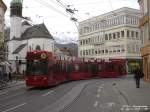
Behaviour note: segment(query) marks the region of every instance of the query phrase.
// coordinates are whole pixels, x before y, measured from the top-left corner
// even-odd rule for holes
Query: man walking
[[[140,79],[143,78],[144,74],[143,73],[140,69],[139,66],[134,72],[134,76],[136,83],[136,87],[139,88],[140,86]]]

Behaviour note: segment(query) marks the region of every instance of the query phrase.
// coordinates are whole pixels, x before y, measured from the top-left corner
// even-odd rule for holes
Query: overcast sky
[[[39,24],[44,22],[48,29],[52,34],[53,35],[62,38],[66,37],[67,38],[72,38],[73,40],[77,38],[77,29],[75,25],[71,20],[70,22],[70,15],[67,13],[66,12],[64,7],[68,5],[70,5],[70,8],[78,10],[79,11],[76,11],[74,16],[79,20],[77,21],[81,21],[90,17],[91,17],[106,13],[113,10],[123,7],[129,7],[137,9],[139,9],[139,6],[137,2],[139,0],[23,0],[23,16],[26,17],[30,17],[33,23],[35,24]],[[9,25],[10,23],[9,22],[10,16],[9,18],[10,12],[10,4],[11,0],[3,0],[7,6],[8,8],[6,14],[5,13],[6,19],[6,25],[10,26]],[[62,5],[58,2],[56,1],[60,1],[63,5]]]

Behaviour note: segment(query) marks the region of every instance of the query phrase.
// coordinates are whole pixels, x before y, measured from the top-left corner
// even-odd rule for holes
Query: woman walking
[[[139,88],[140,86],[140,79],[143,78],[144,75],[140,68],[138,67],[134,72],[134,76],[136,83],[136,88]]]

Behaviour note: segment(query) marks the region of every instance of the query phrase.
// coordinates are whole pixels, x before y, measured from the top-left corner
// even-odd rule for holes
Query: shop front
[[[128,73],[129,73],[133,74],[134,70],[138,67],[140,67],[142,70],[142,59],[127,59],[127,61]]]

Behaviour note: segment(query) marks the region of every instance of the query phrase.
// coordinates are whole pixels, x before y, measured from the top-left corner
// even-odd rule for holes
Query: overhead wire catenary
[[[35,0],[35,1],[48,8],[66,17],[70,17],[69,16],[65,14],[51,5],[48,3],[42,0]]]

